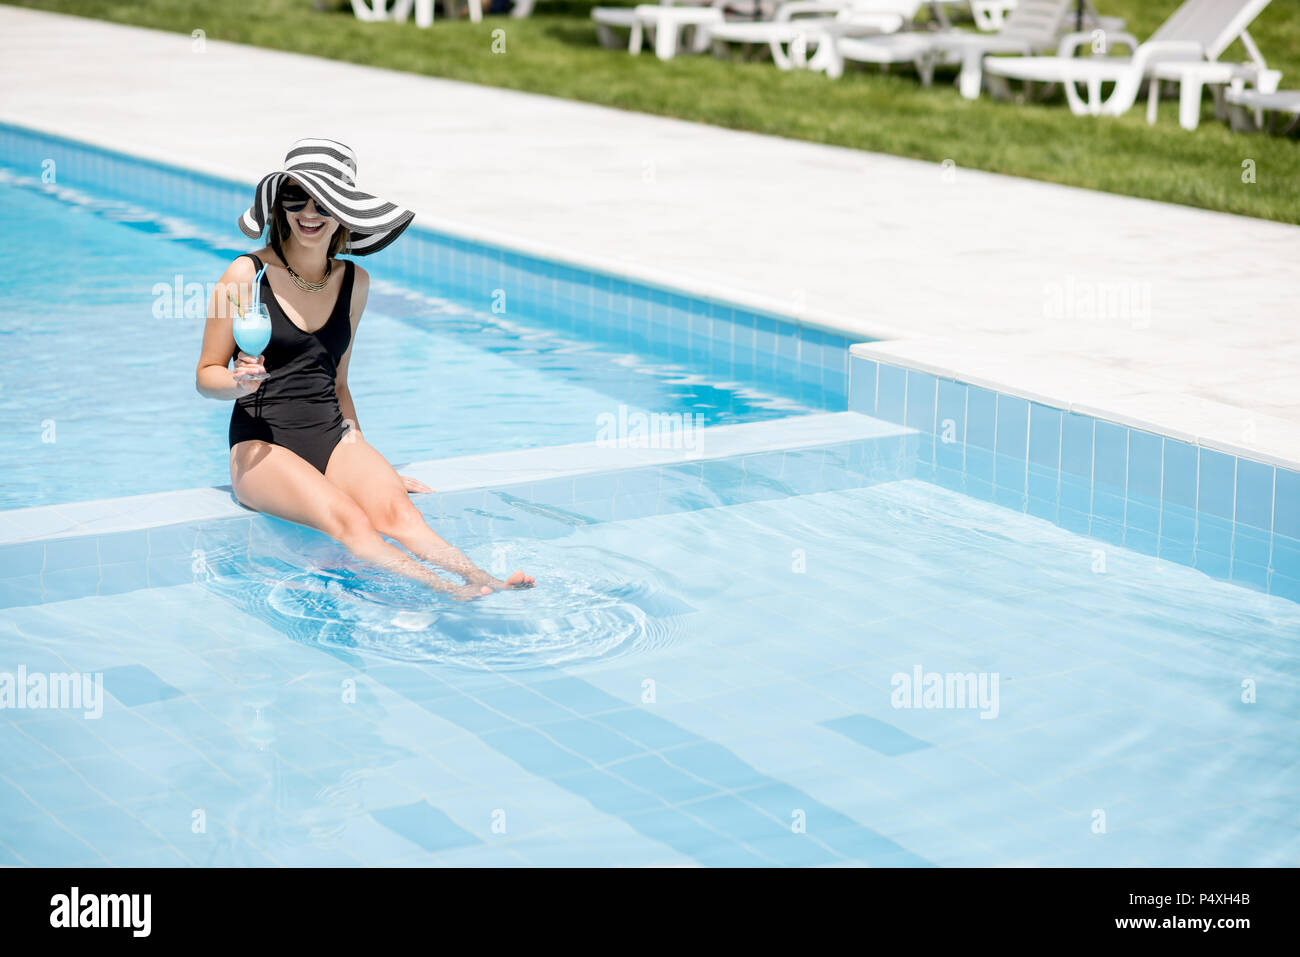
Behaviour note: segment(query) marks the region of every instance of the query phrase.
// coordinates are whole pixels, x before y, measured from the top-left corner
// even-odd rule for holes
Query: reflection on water
[[[231,573],[215,572],[207,583],[245,611],[270,622],[295,639],[325,648],[408,661],[445,663],[477,668],[510,669],[560,665],[606,658],[664,645],[671,639],[675,617],[691,609],[673,595],[671,576],[615,552],[554,542],[511,543],[510,566],[527,568],[538,580],[537,588],[497,592],[471,602],[459,602],[410,580],[348,562],[339,545],[332,557],[314,549],[305,554],[245,554],[227,566]],[[330,568],[306,560],[315,557],[324,559]]]

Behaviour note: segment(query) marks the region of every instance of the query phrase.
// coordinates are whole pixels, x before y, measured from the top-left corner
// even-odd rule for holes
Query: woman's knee
[[[400,494],[390,497],[374,509],[374,513],[371,517],[375,529],[383,534],[399,539],[408,534],[420,530],[424,525],[424,520],[418,509],[412,504],[403,489]]]
[[[326,521],[327,527],[322,530],[338,541],[351,548],[367,544],[376,537],[376,530],[363,509],[350,499],[342,498],[329,507]]]

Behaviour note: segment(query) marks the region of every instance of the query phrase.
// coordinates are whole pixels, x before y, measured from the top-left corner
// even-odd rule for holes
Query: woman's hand
[[[434,490],[418,480],[407,476],[399,476],[403,483],[405,490],[409,493],[432,493]]]
[[[256,392],[264,380],[267,374],[264,365],[262,356],[251,357],[240,351],[237,356],[233,370],[236,386],[245,394],[250,394]],[[249,376],[253,378],[244,378]]]

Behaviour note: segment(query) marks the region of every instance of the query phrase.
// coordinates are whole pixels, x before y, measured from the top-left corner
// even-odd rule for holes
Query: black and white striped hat
[[[238,221],[239,228],[248,238],[258,239],[270,220],[277,193],[286,178],[291,178],[302,186],[317,204],[328,210],[351,233],[346,253],[361,256],[379,251],[395,240],[412,221],[414,213],[355,188],[356,160],[353,151],[344,144],[326,139],[310,138],[297,141],[287,153],[283,169],[269,174],[258,183],[253,204]]]

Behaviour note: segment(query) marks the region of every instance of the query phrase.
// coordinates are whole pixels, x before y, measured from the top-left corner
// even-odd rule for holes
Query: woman
[[[309,139],[293,144],[282,171],[270,173],[258,184],[254,204],[240,219],[240,230],[256,240],[269,225],[268,245],[235,260],[223,275],[210,303],[196,381],[198,392],[210,398],[235,401],[229,431],[231,477],[236,498],[247,507],[320,530],[342,543],[355,555],[465,601],[498,589],[531,587],[535,580],[519,570],[503,581],[487,573],[429,528],[407,493],[432,491],[414,479],[401,477],[362,436],[346,379],[353,341],[367,299],[369,276],[353,262],[334,259],[342,251],[362,256],[386,247],[407,227],[414,214],[355,189],[356,160],[348,146],[329,140]],[[259,295],[271,315],[272,336],[263,356],[251,357],[238,350],[233,337],[231,304],[248,301],[256,274],[266,264]],[[450,582],[381,537],[394,538],[413,554],[465,579],[464,585]]]

